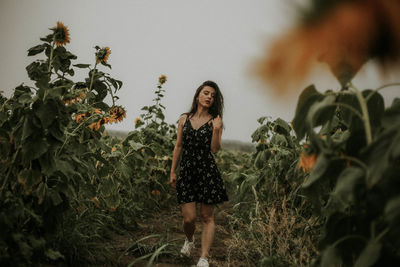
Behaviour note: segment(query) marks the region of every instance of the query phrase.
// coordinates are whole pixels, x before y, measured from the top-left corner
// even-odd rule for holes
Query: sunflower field
[[[397,62],[400,22],[392,11],[400,10],[400,5],[394,0],[385,0],[379,5],[376,0],[324,1],[313,0],[309,11],[304,13],[303,23],[270,48],[275,52],[261,62],[257,73],[269,80],[293,74],[294,82],[302,78],[312,65],[308,57],[326,62],[339,82],[341,88],[323,91],[310,84],[299,95],[294,119],[290,122],[265,116],[258,119],[259,126],[252,134],[253,152],[244,152],[222,149],[215,157],[227,188],[230,208],[224,214],[223,230],[225,234],[223,260],[213,266],[400,266],[400,97],[386,104],[381,91],[400,84],[394,83],[374,88],[360,89],[351,81],[369,57],[386,66]],[[111,51],[109,47],[94,46],[93,64],[76,63],[77,57],[65,48],[70,41],[68,28],[59,21],[39,43],[28,50],[28,55],[37,58],[25,68],[35,86],[18,85],[9,99],[0,94],[0,266],[124,266],[120,259],[127,255],[131,256],[128,266],[142,266],[144,259],[149,267],[154,262],[169,262],[173,266],[189,266],[186,260],[175,260],[174,236],[150,235],[132,240],[118,256],[110,244],[118,236],[136,233],[143,228],[143,222],[161,217],[162,211],[173,213],[177,205],[175,192],[168,182],[177,128],[165,121],[163,99],[167,77],[162,74],[158,79],[152,104],[141,107],[143,113],[135,121],[134,129],[122,138],[110,135],[105,130],[106,125],[122,121],[126,116],[126,109],[118,104],[118,92],[124,84],[106,72]],[[329,34],[319,35],[337,24],[335,31],[350,34],[349,38],[335,39]],[[363,27],[372,27],[376,34],[351,39],[352,34],[369,32]],[[354,28],[340,28],[341,18],[351,19]],[[75,72],[88,73],[84,80],[74,81]],[[158,239],[149,245],[140,241]],[[373,19],[377,22],[373,28],[369,22]]]

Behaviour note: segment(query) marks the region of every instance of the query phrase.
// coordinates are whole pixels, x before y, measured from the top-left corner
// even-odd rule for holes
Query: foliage
[[[218,163],[222,170],[234,207],[229,219],[231,227],[232,238],[229,244],[228,253],[229,261],[233,261],[240,259],[245,259],[248,265],[255,266],[308,266],[316,253],[314,243],[319,233],[319,220],[308,211],[310,207],[299,193],[301,184],[305,175],[297,170],[298,160],[302,147],[293,133],[291,126],[280,118],[273,121],[266,117],[262,117],[258,121],[261,125],[252,135],[253,142],[257,142],[256,151],[250,154],[234,154],[228,151],[221,155]]]
[[[392,266],[400,261],[399,241],[399,218],[397,208],[400,191],[398,175],[399,171],[400,101],[397,97],[390,106],[385,108],[383,96],[377,91],[387,86],[380,87],[376,90],[366,90],[360,91],[349,83],[349,89],[336,92],[330,91],[319,93],[314,86],[307,87],[300,96],[293,125],[299,139],[307,135],[310,141],[310,147],[319,158],[302,186],[314,205],[314,211],[324,217],[323,233],[320,238],[319,247],[322,253],[314,265],[325,266],[335,263],[347,266]]]
[[[166,168],[170,163],[172,140],[164,133],[160,135],[155,126],[148,125],[139,131],[134,131],[123,141],[103,135],[105,124],[119,122],[127,115],[125,109],[115,103],[118,98],[115,94],[122,87],[122,82],[99,70],[98,64],[111,68],[107,61],[111,50],[96,46],[94,69],[90,64],[71,64],[77,57],[65,49],[64,45],[69,42],[69,31],[60,22],[50,35],[40,39],[44,42],[28,50],[28,56],[45,55],[46,59],[37,59],[26,68],[29,76],[35,83],[35,88],[21,84],[16,88],[11,98],[0,97],[0,204],[0,225],[1,229],[0,248],[0,264],[31,265],[35,263],[64,261],[70,264],[104,262],[112,253],[104,243],[112,232],[121,232],[127,226],[134,227],[137,220],[156,209],[171,203],[171,198],[166,193]],[[76,68],[89,70],[86,80],[76,82],[72,80]],[[174,129],[163,124],[164,129],[172,133]],[[111,95],[112,107],[104,99]],[[161,142],[154,143],[155,138]]]

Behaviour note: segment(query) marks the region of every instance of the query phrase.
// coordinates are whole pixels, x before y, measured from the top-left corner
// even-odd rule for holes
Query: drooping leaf
[[[29,49],[28,50],[28,56],[33,56],[42,52],[45,50],[46,46],[45,44],[42,44],[35,46]]]
[[[332,246],[328,246],[322,253],[321,258],[321,267],[328,267],[335,266],[339,266],[341,262],[341,259],[337,252],[336,248]]]
[[[365,267],[374,266],[374,263],[378,260],[382,246],[382,244],[378,242],[378,241],[374,239],[375,240],[370,240],[355,262],[354,267]]]
[[[86,68],[90,67],[90,64],[74,64],[73,66],[80,68]]]
[[[340,174],[337,181],[336,186],[333,192],[337,197],[347,204],[351,203],[355,200],[354,191],[357,185],[363,182],[364,172],[363,170],[357,167],[355,167],[351,166],[343,170]]]
[[[292,122],[293,128],[294,129],[299,140],[303,139],[308,129],[308,125],[304,123],[304,119],[305,119],[312,104],[319,100],[323,98],[323,95],[317,91],[314,85],[311,85],[306,88],[303,91],[300,95],[298,100],[296,109],[295,116]]]
[[[400,221],[400,196],[397,196],[388,201],[385,206],[384,211],[384,216],[386,221],[393,224]]]

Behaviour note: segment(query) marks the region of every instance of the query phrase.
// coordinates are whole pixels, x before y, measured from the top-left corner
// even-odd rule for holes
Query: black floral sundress
[[[176,185],[178,203],[183,203],[196,202],[208,204],[217,204],[228,200],[225,186],[211,151],[211,142],[213,129],[209,122],[210,120],[197,129],[193,128],[188,115],[183,127],[182,144],[182,153],[180,165],[180,170]]]

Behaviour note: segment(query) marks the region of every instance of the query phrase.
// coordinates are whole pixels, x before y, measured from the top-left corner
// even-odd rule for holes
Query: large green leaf
[[[40,53],[44,51],[46,47],[46,44],[42,44],[35,46],[29,49],[28,50],[28,56],[33,56]]]
[[[353,203],[355,199],[354,192],[357,185],[363,183],[364,171],[361,169],[357,167],[348,167],[341,172],[338,178],[335,189],[334,188],[333,194],[337,197],[342,201],[348,205],[348,204]]]
[[[341,260],[340,256],[338,255],[337,251],[334,246],[329,246],[322,252],[321,259],[321,267],[325,267],[340,266]]]
[[[391,199],[387,202],[385,206],[384,213],[385,221],[386,219],[389,223],[394,224],[397,226],[399,226],[394,223],[400,221],[400,196],[398,196]]]
[[[336,99],[336,96],[332,94],[329,94],[319,101],[312,104],[309,109],[306,118],[306,123],[312,128],[322,125],[333,119],[334,112],[337,106],[333,106],[334,103]]]
[[[30,194],[37,185],[42,181],[42,177],[41,172],[37,170],[25,169],[18,173],[18,182],[22,184],[24,188],[25,194]]]
[[[378,260],[382,246],[382,244],[378,242],[378,241],[374,239],[375,240],[370,240],[367,245],[361,253],[354,265],[354,267],[366,267],[373,266],[376,261]]]
[[[36,101],[33,105],[33,109],[36,116],[40,119],[42,126],[46,129],[50,126],[57,115],[58,114],[57,105],[54,100],[50,99],[44,103],[40,100]]]
[[[23,144],[22,149],[22,154],[23,160],[25,163],[38,158],[42,155],[48,150],[49,146],[49,145],[46,139],[42,137],[39,136],[35,138],[28,138],[26,142]]]
[[[295,116],[292,122],[293,128],[294,129],[299,140],[303,139],[308,129],[308,127],[305,122],[304,119],[305,119],[312,104],[319,100],[323,98],[323,95],[317,91],[314,85],[311,85],[306,88],[303,91],[300,95],[298,101],[296,109]]]

